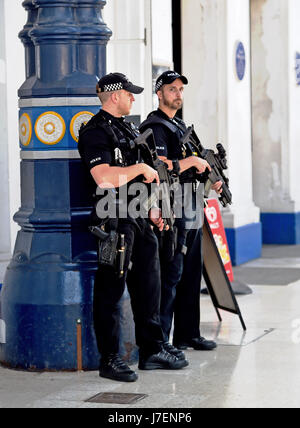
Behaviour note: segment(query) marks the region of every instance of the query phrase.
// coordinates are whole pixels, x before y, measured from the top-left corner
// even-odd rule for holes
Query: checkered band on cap
[[[163,85],[163,81],[161,78],[156,84],[155,88],[155,92],[157,92]]]
[[[103,90],[105,92],[107,92],[119,90],[123,89],[123,85],[120,81],[120,83],[116,83],[107,85],[104,85]]]

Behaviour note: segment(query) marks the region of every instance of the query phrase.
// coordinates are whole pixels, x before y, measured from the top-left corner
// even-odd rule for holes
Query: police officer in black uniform
[[[130,199],[124,205],[118,195],[125,186],[137,182],[151,183],[159,181],[157,172],[143,162],[138,163],[140,155],[132,142],[139,133],[135,127],[124,120],[124,116],[129,114],[134,100],[134,95],[142,92],[143,88],[133,85],[123,73],[111,73],[101,78],[96,88],[103,108],[80,131],[78,149],[98,188],[96,193],[104,195],[98,190],[109,189],[112,193],[116,188],[115,207],[123,212],[122,218],[114,218],[110,213],[107,218],[99,207],[100,197],[91,221],[95,226],[99,225],[106,234],[114,231],[125,238],[126,249],[124,264],[121,272],[110,266],[100,265],[95,278],[94,291],[94,325],[98,347],[101,357],[99,376],[129,382],[137,380],[137,374],[126,365],[119,355],[120,322],[119,302],[124,292],[126,280],[130,295],[135,324],[136,340],[139,350],[139,369],[145,370],[156,369],[179,369],[188,365],[184,357],[180,359],[166,351],[163,346],[163,337],[159,314],[160,302],[160,270],[157,239],[152,229],[148,218],[134,218],[128,213],[124,215]],[[152,214],[150,209],[150,219],[161,231],[164,226],[161,217]]]
[[[197,350],[210,350],[216,348],[216,343],[205,339],[200,334],[200,287],[202,272],[201,240],[202,236],[201,223],[197,217],[191,223],[191,217],[187,215],[183,207],[180,215],[174,221],[178,231],[177,248],[173,259],[166,258],[163,249],[161,256],[161,273],[162,283],[161,306],[161,321],[164,333],[165,349],[169,346],[169,337],[174,314],[174,323],[173,346],[181,350],[191,347]],[[195,209],[197,204],[196,195],[197,182],[201,174],[210,167],[206,161],[193,155],[192,147],[183,148],[180,144],[180,140],[187,128],[185,124],[176,114],[178,110],[182,108],[184,87],[188,82],[186,77],[170,70],[165,72],[157,79],[155,88],[159,101],[159,109],[149,114],[148,118],[140,126],[141,131],[151,128],[154,134],[157,150],[159,157],[167,163],[170,170],[176,170],[180,175],[180,182],[182,186],[186,183],[192,185],[188,188],[191,193],[191,212]],[[213,186],[214,190],[219,191],[222,183],[218,182]],[[166,233],[164,239],[169,239]],[[203,215],[203,206],[200,207]]]

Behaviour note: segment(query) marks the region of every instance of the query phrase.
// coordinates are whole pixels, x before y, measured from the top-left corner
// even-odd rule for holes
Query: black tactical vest
[[[169,129],[172,133],[176,134],[176,133],[180,132],[181,136],[185,133],[186,129],[185,123],[180,119],[176,117],[176,120],[168,119],[163,118],[156,114],[156,111],[152,111],[148,116],[146,120],[141,124],[140,129],[142,132],[146,129],[151,125],[158,124],[162,125]]]
[[[138,151],[135,147],[133,141],[139,134],[139,132],[132,123],[124,121],[112,120],[105,117],[100,110],[86,125],[82,126],[79,132],[79,138],[89,130],[97,128],[103,129],[110,139],[111,143],[112,156],[113,162],[111,166],[119,166],[123,167],[135,164],[139,159],[139,155]]]
[[[180,138],[183,136],[187,129],[184,121],[177,117],[173,120],[162,117],[156,113],[158,111],[154,111],[149,114],[147,118],[141,125],[139,129],[142,132],[153,125],[161,125],[168,129],[172,134],[176,135],[176,143],[178,139],[178,146],[180,143]],[[196,168],[192,168],[180,174],[180,184],[194,182],[196,181]],[[188,142],[185,147],[180,147],[180,151],[182,154],[182,158],[185,158],[194,154],[193,151],[193,147]]]

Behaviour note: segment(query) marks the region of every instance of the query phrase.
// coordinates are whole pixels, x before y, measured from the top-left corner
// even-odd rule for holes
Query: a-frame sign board
[[[239,316],[243,329],[246,330],[246,326],[243,319],[240,309],[234,294],[220,255],[207,219],[204,214],[203,235],[203,276],[205,280],[207,288],[218,316],[219,321],[223,321],[222,320],[219,310],[220,309],[233,313]]]

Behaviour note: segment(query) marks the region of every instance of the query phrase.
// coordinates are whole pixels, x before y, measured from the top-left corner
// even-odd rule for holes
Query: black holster
[[[126,249],[125,238],[125,234],[119,234],[116,230],[112,230],[108,232],[103,230],[103,226],[99,225],[100,226],[93,226],[89,227],[90,231],[97,237],[98,241],[98,259],[99,265],[113,268],[118,276],[121,278],[124,274],[125,256]]]

